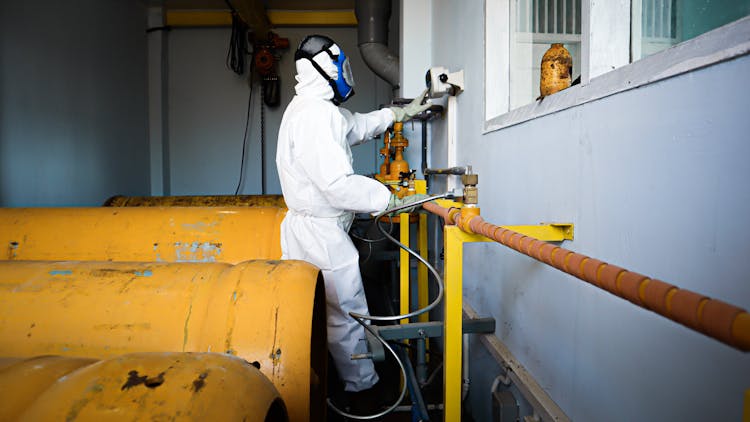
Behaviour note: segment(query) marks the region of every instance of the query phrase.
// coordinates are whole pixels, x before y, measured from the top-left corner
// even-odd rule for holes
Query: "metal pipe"
[[[424,203],[424,209],[443,218],[447,224],[454,224],[464,231],[470,233],[480,234],[544,263],[554,267],[635,304],[744,352],[750,351],[750,312],[735,306],[664,282],[557,246],[484,221],[480,215],[462,216],[462,211],[456,208],[446,209],[434,203]]]
[[[400,405],[402,406],[397,406],[394,410],[394,412],[411,412],[411,411],[413,407],[412,405]],[[428,410],[443,410],[444,408],[443,404],[427,404],[426,406]]]
[[[361,55],[369,68],[378,76],[386,81],[396,90],[399,86],[399,58],[390,51],[387,46],[388,30],[388,24],[391,14],[391,2],[387,0],[357,0],[355,4],[355,13],[358,23],[358,43]]]
[[[427,129],[427,122],[422,120],[421,125],[421,144],[422,142],[421,148],[421,158],[422,162],[421,169],[422,172],[425,177],[427,176],[425,173],[427,169],[428,150],[427,145],[427,140],[428,136]],[[429,194],[429,180],[427,189]]]
[[[429,416],[419,384],[410,360],[408,355],[402,346],[398,350],[400,358],[404,365],[406,378],[405,381],[407,385],[413,405],[412,411],[416,410],[417,415],[412,416],[418,416],[416,420],[427,421],[429,420]]]
[[[463,334],[462,345],[462,377],[461,400],[463,403],[468,395],[470,387],[469,364],[469,334]]]
[[[417,362],[416,367],[416,374],[417,378],[418,386],[422,386],[425,385],[427,378],[426,346],[426,341],[423,337],[415,340],[417,352],[416,353]]]
[[[429,168],[424,168],[423,173],[425,176],[430,175],[464,175],[466,172],[466,167],[452,167],[450,168],[439,168],[435,169]]]

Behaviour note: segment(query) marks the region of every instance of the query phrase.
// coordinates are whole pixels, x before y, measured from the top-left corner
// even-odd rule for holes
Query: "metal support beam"
[[[410,256],[408,252],[402,248],[399,250],[400,258],[400,314],[408,314],[410,311],[410,288],[409,284],[410,272]],[[400,242],[410,248],[410,214],[406,213],[402,213],[400,216]],[[401,324],[405,324],[409,322],[407,319],[400,320]]]
[[[434,337],[441,337],[443,333],[443,322],[437,321],[415,323],[399,325],[373,326],[376,332],[385,340],[395,340],[414,339]],[[467,334],[483,334],[495,332],[495,322],[494,318],[489,317],[487,318],[464,319],[462,331]]]
[[[350,26],[352,27],[357,25],[357,20],[355,16],[354,10],[268,10],[267,12],[271,25],[275,27],[286,26],[298,27],[315,26]]]
[[[445,411],[444,412],[444,421],[456,421],[461,419],[461,395],[462,343],[463,339],[462,320],[463,307],[462,284],[463,254],[463,245],[467,242],[486,242],[491,240],[485,237],[464,232],[455,226],[445,226],[444,231],[445,264],[444,333],[444,359],[443,382]]]
[[[425,402],[410,359],[408,354],[403,347],[398,347],[398,353],[402,362],[403,362],[406,375],[406,382],[413,405],[412,411],[413,419],[423,421],[429,421],[429,416]],[[420,414],[415,415],[415,411]]]
[[[428,271],[426,266],[420,263],[417,270],[418,276],[418,305],[420,309],[428,306],[429,302],[428,275]],[[417,234],[419,253],[424,260],[428,262],[428,252],[427,233],[428,229],[427,222],[427,214],[420,214],[419,217],[418,230]],[[429,316],[428,313],[424,313],[418,316],[419,322],[425,322],[429,320]]]

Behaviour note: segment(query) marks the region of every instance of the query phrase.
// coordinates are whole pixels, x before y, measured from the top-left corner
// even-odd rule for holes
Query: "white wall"
[[[0,206],[83,205],[98,205],[114,194],[139,195],[148,194],[149,177],[146,102],[146,8],[142,2],[82,0],[73,6],[65,2],[45,0],[33,2],[0,1]]]
[[[750,168],[747,164],[750,99],[740,85],[750,70],[750,57],[746,56],[583,105],[496,132],[483,134],[483,2],[458,2],[435,0],[432,5],[432,63],[466,71],[466,91],[458,97],[459,164],[471,164],[479,175],[480,198],[484,219],[497,224],[533,224],[552,221],[575,222],[575,240],[563,243],[563,247],[750,309],[749,261],[750,211]],[[466,300],[482,314],[497,318],[497,334],[574,421],[740,420],[743,394],[749,387],[750,357],[496,243],[466,246],[464,276]],[[489,385],[497,370],[484,353],[473,349],[471,406],[477,420],[489,420]],[[445,160],[445,123],[434,122],[433,165]]]
[[[238,182],[249,89],[245,77],[237,76],[224,66],[230,33],[229,27],[209,29],[176,29],[169,32],[168,97],[168,156],[166,161],[170,181],[169,192],[174,195],[209,194],[233,194]],[[294,51],[306,35],[318,33],[329,36],[340,44],[350,58],[356,83],[355,94],[344,106],[352,111],[361,112],[371,111],[391,101],[391,91],[387,84],[376,77],[366,66],[358,53],[356,28],[279,28],[276,33],[290,39],[290,49],[283,53],[278,70],[281,80],[281,105],[276,108],[265,108],[267,194],[281,194],[275,163],[275,158],[278,129],[284,109],[294,94]],[[255,84],[246,153],[245,173],[240,194],[261,194],[260,151],[260,105],[259,84]],[[376,172],[379,165],[377,157],[378,141],[373,141],[353,148],[355,173],[366,174]]]

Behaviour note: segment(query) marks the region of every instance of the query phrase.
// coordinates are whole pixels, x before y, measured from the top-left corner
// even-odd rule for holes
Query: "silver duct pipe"
[[[388,29],[388,24],[391,14],[391,0],[356,0],[355,5],[355,14],[358,21],[358,43],[361,55],[369,68],[378,76],[390,84],[396,90],[399,86],[399,57],[393,54],[387,47]]]

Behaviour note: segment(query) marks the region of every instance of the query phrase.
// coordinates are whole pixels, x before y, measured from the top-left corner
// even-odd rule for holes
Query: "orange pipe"
[[[461,210],[455,208],[447,209],[433,203],[427,203],[422,206],[427,210],[443,218],[447,224],[453,224],[468,232],[483,235],[515,250],[585,281],[633,303],[740,350],[744,352],[750,351],[750,314],[745,310],[725,302],[707,297],[695,292],[678,287],[554,245],[550,243],[541,241],[484,221],[481,216],[461,216]]]

